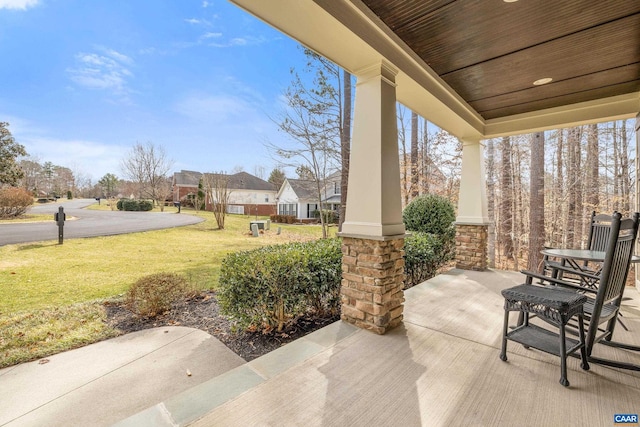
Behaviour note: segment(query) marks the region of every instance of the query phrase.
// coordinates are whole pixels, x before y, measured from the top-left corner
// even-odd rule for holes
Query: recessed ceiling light
[[[549,78],[543,78],[535,81],[534,80],[533,85],[539,86],[537,85],[542,85],[550,83],[553,79],[548,77]]]
[[[506,3],[512,3],[517,1],[519,0],[502,0]]]

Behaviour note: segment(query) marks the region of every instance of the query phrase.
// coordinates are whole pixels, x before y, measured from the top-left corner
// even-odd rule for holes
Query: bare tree
[[[342,113],[342,126],[340,132],[341,146],[341,202],[339,212],[339,230],[342,231],[342,225],[345,219],[346,213],[346,206],[348,187],[351,137],[351,121],[352,99],[352,89],[351,74],[343,69],[343,87],[344,89],[342,98],[343,104],[341,109]]]
[[[147,198],[151,199],[156,203],[160,203],[160,187],[167,178],[167,174],[173,165],[173,161],[168,158],[163,146],[155,146],[152,142],[143,145],[138,142],[121,162],[121,168],[125,177],[138,184],[138,193],[140,198]]]
[[[513,206],[514,202],[513,191],[512,155],[511,142],[509,137],[503,137],[501,140],[500,149],[502,158],[501,185],[502,195],[500,209],[502,217],[499,227],[500,238],[506,259],[512,259],[516,256],[514,255],[513,232]]]
[[[410,189],[409,186],[410,177],[409,164],[409,156],[407,150],[405,115],[406,108],[400,104],[397,104],[398,130],[398,134],[399,144],[401,148],[400,150],[401,172],[401,195],[403,203],[403,206],[407,206],[409,202]]]
[[[533,135],[533,139],[531,143],[531,160],[530,183],[530,199],[529,222],[530,227],[529,236],[529,251],[528,264],[527,268],[531,271],[537,271],[542,258],[539,250],[544,246],[545,238],[544,205],[544,165],[545,139],[544,132],[538,132]]]
[[[314,70],[314,87],[307,87],[299,75],[292,69],[292,82],[282,95],[287,105],[278,118],[274,120],[280,130],[289,135],[294,145],[289,147],[267,143],[267,149],[278,157],[282,164],[293,167],[305,166],[310,170],[315,182],[315,194],[320,213],[320,220],[323,232],[323,238],[327,237],[323,200],[323,190],[326,184],[326,176],[339,168],[342,154],[341,137],[345,137],[342,127],[342,112],[340,92],[332,83],[337,80],[339,85],[339,67],[307,49],[305,53],[309,59],[308,66]]]
[[[582,208],[582,181],[581,158],[581,127],[569,128],[567,139],[567,147],[569,155],[568,170],[569,201],[567,209],[567,247],[579,247],[582,237],[582,223],[584,215]]]
[[[168,199],[170,199],[173,193],[172,182],[170,178],[165,178],[161,180],[158,184],[157,191],[157,195],[159,200],[159,204],[161,212],[164,212],[165,204]]]
[[[418,158],[418,114],[412,111],[411,118],[411,188],[411,199],[417,197],[419,193],[418,185],[419,181]]]
[[[222,172],[212,173],[203,174],[203,183],[205,190],[206,196],[212,205],[214,216],[219,229],[224,229],[225,225],[225,218],[230,195],[231,193],[228,186],[228,175]]]
[[[488,263],[490,268],[495,267],[495,248],[496,238],[495,215],[495,167],[495,145],[493,139],[487,140],[487,159],[486,163],[487,181],[488,214],[490,221],[488,228]]]

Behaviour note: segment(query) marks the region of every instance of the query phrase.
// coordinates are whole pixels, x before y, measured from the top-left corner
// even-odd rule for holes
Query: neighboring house
[[[255,176],[245,172],[240,172],[232,175],[228,175],[228,188],[230,192],[227,212],[231,213],[235,213],[255,215],[270,215],[276,213],[276,197],[277,191],[274,185]]]
[[[180,172],[175,172],[173,178],[172,186],[173,190],[173,201],[178,202],[191,195],[197,194],[199,182],[202,175],[202,173],[194,171],[183,170]]]
[[[248,173],[244,172],[240,172],[232,175],[227,175],[229,196],[227,212],[231,213],[257,215],[270,215],[276,213],[276,190],[272,184]],[[187,197],[197,194],[198,190],[198,185],[203,174],[199,172],[182,170],[184,171],[174,173],[173,184],[173,200],[178,201],[183,200]],[[211,200],[207,200],[206,207],[207,210],[212,210]],[[205,178],[211,174],[205,173]]]
[[[283,215],[294,215],[297,219],[304,220],[313,219],[317,218],[316,214],[319,209],[319,205],[316,185],[316,181],[312,180],[291,179],[286,178],[281,187],[277,196],[278,214]],[[341,193],[341,175],[339,171],[327,177],[324,187],[321,189],[323,209],[338,211],[340,205]]]

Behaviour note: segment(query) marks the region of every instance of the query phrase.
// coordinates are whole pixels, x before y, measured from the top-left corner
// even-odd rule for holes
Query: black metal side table
[[[508,340],[561,357],[561,374],[560,383],[566,387],[570,385],[567,377],[566,358],[577,350],[581,350],[581,367],[585,370],[589,369],[586,352],[583,313],[583,306],[588,297],[573,291],[555,287],[547,287],[523,284],[502,291],[505,301],[505,310],[502,346],[500,357],[503,362],[507,360],[506,350]],[[578,322],[579,340],[567,338],[565,328],[572,316],[577,316]],[[558,327],[559,333],[529,323],[529,313],[534,313],[547,322]],[[518,311],[523,314],[515,328],[509,332],[509,315],[510,311]]]

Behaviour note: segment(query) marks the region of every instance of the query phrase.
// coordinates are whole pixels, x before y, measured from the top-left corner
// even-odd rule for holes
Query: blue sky
[[[174,170],[229,171],[239,166],[253,174],[261,166],[267,176],[276,163],[263,146],[265,140],[276,142],[284,138],[269,117],[282,110],[279,97],[290,81],[290,68],[303,69],[304,56],[298,44],[227,1],[218,0],[0,0],[0,54],[3,64],[0,68],[0,121],[6,121],[15,139],[41,162],[49,161],[92,177],[94,182],[108,172],[122,177],[119,163],[134,144],[150,142],[163,146],[174,163]]]

